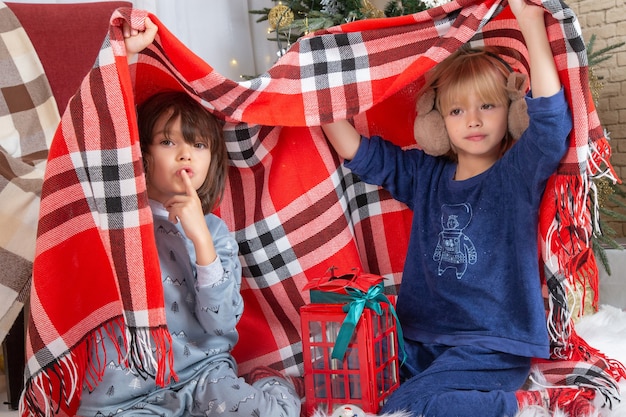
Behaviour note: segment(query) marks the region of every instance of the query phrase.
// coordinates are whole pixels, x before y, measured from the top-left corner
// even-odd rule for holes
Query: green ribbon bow
[[[382,310],[381,303],[385,303],[389,305],[389,310],[395,318],[398,337],[398,343],[402,357],[403,364],[406,356],[402,331],[394,306],[384,294],[384,287],[382,282],[369,288],[366,293],[356,288],[346,287],[345,290],[347,294],[343,294],[320,291],[311,291],[311,302],[316,303],[344,304],[342,308],[346,315],[338,333],[336,341],[331,356],[334,359],[343,360],[345,356],[345,352],[363,312],[366,307],[374,311],[378,316],[382,315]]]

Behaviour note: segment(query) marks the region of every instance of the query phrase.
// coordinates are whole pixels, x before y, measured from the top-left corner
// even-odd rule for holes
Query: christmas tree
[[[314,0],[305,2],[298,0],[273,0],[278,4],[273,7],[260,10],[251,10],[250,13],[260,15],[257,23],[267,21],[269,25],[269,32],[275,35],[270,38],[278,43],[279,55],[283,54],[290,45],[302,36],[315,31],[350,22],[365,19],[391,17],[412,14],[422,11],[448,1],[448,0],[390,0],[384,10],[377,9],[369,0]]]

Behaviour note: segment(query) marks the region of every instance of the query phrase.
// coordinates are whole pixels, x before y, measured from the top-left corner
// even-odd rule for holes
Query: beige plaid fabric
[[[35,249],[36,230],[38,222],[40,195],[48,149],[59,120],[58,109],[39,59],[26,33],[12,12],[4,3],[0,2],[0,193],[0,342],[4,339],[28,297]]]

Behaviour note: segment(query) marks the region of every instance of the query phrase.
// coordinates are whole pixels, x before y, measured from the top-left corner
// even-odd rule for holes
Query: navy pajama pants
[[[407,357],[402,369],[403,381],[400,386],[390,397],[382,409],[381,414],[408,410],[413,416],[434,417],[512,417],[519,411],[515,392],[523,386],[529,376],[531,359],[473,346],[463,346],[453,347],[438,345],[427,345],[405,339],[405,346]]]

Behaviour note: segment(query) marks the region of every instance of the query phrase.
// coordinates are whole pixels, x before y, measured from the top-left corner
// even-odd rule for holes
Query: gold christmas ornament
[[[366,19],[373,18],[380,18],[385,17],[384,11],[377,8],[368,0],[361,0],[361,6],[360,11]]]
[[[596,180],[595,180],[597,196],[598,205],[601,207],[605,207],[614,191],[609,180],[605,178],[601,178]]]
[[[598,101],[600,97],[600,92],[604,86],[600,79],[595,73],[592,67],[588,67],[588,74],[590,89],[594,103],[597,105]]]
[[[268,16],[268,21],[270,26],[272,30],[281,29],[290,25],[294,20],[294,15],[292,11],[288,6],[279,4],[270,9]]]

